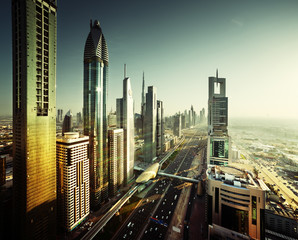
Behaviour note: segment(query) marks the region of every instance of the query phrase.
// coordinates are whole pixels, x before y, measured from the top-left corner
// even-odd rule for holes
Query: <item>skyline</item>
[[[292,1],[254,1],[238,3],[240,1],[214,1],[208,3],[195,1],[185,4],[175,1],[141,3],[136,1],[114,4],[107,2],[99,4],[91,0],[86,5],[75,1],[70,9],[66,2],[58,2],[57,39],[57,109],[61,108],[66,112],[69,108],[75,113],[82,110],[83,100],[83,55],[85,38],[89,31],[89,19],[99,20],[109,48],[110,58],[109,71],[108,102],[107,111],[116,110],[116,99],[122,96],[123,64],[127,64],[127,76],[130,77],[135,105],[135,112],[140,112],[143,70],[145,74],[145,89],[152,85],[157,88],[158,97],[164,101],[165,116],[189,109],[192,104],[197,114],[203,107],[207,110],[208,77],[215,76],[216,68],[219,68],[219,77],[226,78],[229,100],[229,117],[247,117],[298,118],[297,101],[298,71],[294,63],[298,56],[298,48],[296,44],[298,40],[298,18],[297,14],[298,2]],[[12,115],[12,58],[10,1],[6,1],[1,9],[1,27],[5,33],[2,37],[0,65],[1,76],[0,81],[0,115]]]

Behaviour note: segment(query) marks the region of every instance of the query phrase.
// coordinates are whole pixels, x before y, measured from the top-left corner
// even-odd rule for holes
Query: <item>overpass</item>
[[[145,183],[151,179],[154,179],[157,175],[181,180],[186,182],[197,183],[199,182],[199,180],[191,178],[179,176],[177,175],[169,174],[159,171],[160,167],[160,165],[159,163],[155,163],[151,165],[145,170],[143,169],[138,167],[134,167],[135,170],[139,171],[143,171],[140,175],[136,180],[136,183]]]

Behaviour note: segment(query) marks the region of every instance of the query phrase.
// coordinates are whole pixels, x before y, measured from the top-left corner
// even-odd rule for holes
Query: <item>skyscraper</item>
[[[123,81],[123,98],[117,100],[117,127],[123,128],[124,132],[124,181],[126,185],[133,176],[134,160],[134,113],[133,104],[132,91],[130,81],[130,79],[125,77]]]
[[[142,93],[141,106],[141,110],[142,126],[142,135],[144,139],[145,125],[145,118],[146,104],[145,89],[145,84],[144,73],[143,71],[143,76],[142,89]]]
[[[84,135],[88,135],[90,143],[89,146],[90,174],[91,206],[97,206],[101,201],[107,197],[108,184],[107,179],[108,170],[107,159],[107,120],[106,111],[107,89],[108,67],[108,50],[106,42],[100,26],[99,21],[95,20],[94,23],[90,22],[90,32],[87,38],[84,51],[84,95],[83,106],[84,128]]]
[[[109,193],[111,197],[115,195],[120,186],[124,183],[124,170],[123,172],[124,164],[124,158],[123,160],[124,154],[123,144],[124,142],[123,129],[109,129],[108,132],[108,143],[109,171]]]
[[[144,157],[146,162],[151,163],[156,156],[156,141],[157,119],[157,91],[156,87],[150,86],[148,87],[148,91],[146,94],[146,102],[145,121],[144,146]]]
[[[72,114],[70,109],[66,114],[63,121],[62,132],[63,136],[65,132],[72,132],[73,130],[73,119]]]
[[[157,100],[157,117],[156,124],[157,122],[156,137],[156,152],[158,156],[163,153],[164,135],[164,125],[163,108],[163,102],[159,100]]]
[[[173,134],[178,137],[181,137],[181,116],[182,115],[178,114],[174,116],[174,125]]]
[[[61,123],[63,120],[63,110],[62,109],[58,109],[57,118],[57,123]]]
[[[12,0],[12,23],[13,57],[13,145],[14,165],[13,202],[15,239],[54,239],[56,234],[56,110],[56,33],[57,19],[56,15],[57,5],[55,0]]]
[[[86,136],[79,136],[79,133],[75,132],[65,132],[63,137],[57,137],[56,143],[57,153],[57,179],[58,217],[59,225],[68,231],[73,229],[83,220],[89,215],[90,204],[89,187],[89,160],[87,156],[87,151],[89,142],[89,138]]]
[[[208,151],[207,158],[207,163],[210,164],[221,165],[225,165],[228,163],[230,150],[230,140],[227,129],[228,123],[228,99],[226,96],[226,78],[218,78],[218,70],[216,73],[216,77],[209,77],[209,88],[208,111],[208,143],[207,147]]]

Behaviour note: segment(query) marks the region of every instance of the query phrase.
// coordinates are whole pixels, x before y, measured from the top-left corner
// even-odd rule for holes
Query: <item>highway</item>
[[[109,209],[109,210],[99,221],[95,223],[91,229],[86,233],[82,239],[93,239],[96,235],[106,224],[115,214],[128,200],[138,189],[139,185],[134,185],[113,207]]]
[[[174,212],[182,189],[185,183],[176,179],[173,180],[161,177],[154,184],[142,200],[141,204],[134,210],[118,231],[113,237],[113,239],[162,239],[165,237]],[[166,168],[164,172],[170,174],[174,174],[180,172],[182,177],[186,177],[188,173],[183,170],[189,169],[193,158],[197,151],[198,139],[193,137],[196,135],[197,130],[193,129],[192,131],[192,135],[186,137],[187,144],[186,142],[179,153],[172,163]]]

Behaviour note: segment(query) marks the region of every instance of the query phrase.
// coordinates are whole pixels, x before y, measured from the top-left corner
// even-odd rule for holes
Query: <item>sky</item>
[[[146,86],[156,86],[158,99],[164,102],[165,116],[189,109],[193,105],[196,112],[207,107],[208,93],[208,76],[215,76],[217,68],[220,77],[226,78],[226,93],[229,99],[229,116],[248,118],[283,118],[298,119],[298,0],[190,0],[186,1],[166,0],[141,1],[137,0],[115,1],[91,0],[59,0],[58,4],[57,35],[57,109],[61,108],[66,112],[70,108],[74,114],[82,110],[83,98],[83,56],[84,46],[90,29],[89,25],[90,19],[99,20],[108,46],[110,60],[109,65],[108,111],[115,110],[116,98],[122,97],[123,65],[127,64],[127,74],[131,79],[135,108],[135,112],[140,112],[142,76],[144,70]],[[12,57],[11,24],[11,0],[5,0],[1,3],[0,16],[1,41],[0,48],[0,115],[12,115]]]

